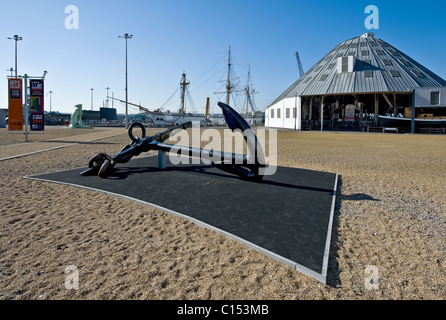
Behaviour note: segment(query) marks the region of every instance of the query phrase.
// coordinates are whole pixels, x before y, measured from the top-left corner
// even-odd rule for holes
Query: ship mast
[[[229,45],[228,64],[227,80],[222,80],[226,82],[226,91],[220,92],[215,92],[215,94],[220,94],[225,93],[226,95],[226,104],[229,105],[230,105],[230,97],[231,93],[240,91],[244,91],[242,90],[233,90],[235,89],[237,85],[233,85],[231,81],[231,80],[235,80],[239,78],[235,78],[231,79],[232,62],[231,61],[232,57],[231,56],[231,48]]]
[[[181,97],[181,105],[180,114],[184,115],[185,113],[185,102],[186,88],[190,83],[189,84],[186,80],[186,75],[184,71],[183,70],[182,79],[182,80],[180,84],[182,88]]]
[[[251,108],[254,113],[256,111],[252,105],[251,100],[251,95],[258,93],[254,90],[251,90],[251,86],[253,86],[254,85],[250,83],[250,64],[248,67],[248,75],[247,84],[244,90],[245,91],[244,95],[246,95],[246,108],[245,115],[248,116],[249,112],[249,105],[251,102]]]
[[[245,90],[246,90],[246,109],[246,115],[248,115],[249,104],[250,102],[251,94],[257,93],[253,90],[254,91],[251,91],[250,86],[250,66],[249,64],[248,71],[248,78],[247,85]]]
[[[233,88],[231,84],[230,74],[232,65],[231,62],[231,49],[229,45],[228,65],[228,72],[226,90],[227,95],[226,98],[226,104],[229,105],[230,103],[230,93],[231,93]]]

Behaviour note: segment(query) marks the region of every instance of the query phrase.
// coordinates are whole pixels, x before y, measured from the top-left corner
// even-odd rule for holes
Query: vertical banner
[[[23,106],[22,95],[23,83],[21,79],[8,79],[8,92],[9,104],[8,115],[9,119],[8,120],[8,127],[10,131],[23,131]]]
[[[32,113],[31,116],[31,130],[34,131],[44,131],[44,115],[39,113]]]
[[[30,102],[31,124],[31,131],[44,131],[44,80],[38,79],[40,80],[30,80]]]

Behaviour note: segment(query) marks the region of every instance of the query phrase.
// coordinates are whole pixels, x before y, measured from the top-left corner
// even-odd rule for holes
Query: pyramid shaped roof
[[[446,86],[446,81],[429,70],[405,54],[384,41],[375,37],[374,33],[368,33],[340,43],[318,62],[271,104],[274,104],[285,98],[299,96],[329,95],[363,93],[381,93],[388,92],[397,93],[401,92],[407,93],[418,87],[433,87]],[[353,56],[352,60],[354,64],[352,72],[340,72],[342,57]]]

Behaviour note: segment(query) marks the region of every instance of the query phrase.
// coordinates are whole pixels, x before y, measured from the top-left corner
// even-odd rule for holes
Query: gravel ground
[[[446,295],[446,248],[446,199],[444,195],[446,176],[446,136],[421,135],[333,133],[278,131],[278,165],[336,172],[340,177],[329,265],[328,283],[324,285],[266,256],[223,236],[158,210],[123,199],[71,187],[23,179],[24,176],[85,166],[90,158],[99,152],[114,154],[130,141],[124,133],[110,138],[103,138],[121,133],[115,129],[76,130],[58,128],[49,130],[43,135],[32,135],[30,144],[21,144],[24,135],[12,135],[0,128],[0,147],[0,156],[26,153],[31,149],[48,149],[61,143],[39,141],[61,138],[71,146],[0,162],[0,278],[0,299],[322,299],[444,299]],[[65,272],[69,266],[76,266],[79,273],[79,290],[67,289],[65,283],[68,276]],[[90,141],[79,145],[79,140]]]

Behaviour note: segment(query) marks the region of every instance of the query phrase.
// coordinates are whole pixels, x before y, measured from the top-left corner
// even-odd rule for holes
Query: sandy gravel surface
[[[57,139],[65,137],[72,137],[96,132],[101,131],[108,131],[109,129],[100,128],[84,129],[71,129],[64,126],[60,126],[52,127],[47,126],[44,133],[36,132],[28,134],[28,142],[36,142],[46,140]],[[10,132],[6,129],[0,129],[0,146],[12,145],[25,143],[25,137],[23,132]]]
[[[129,142],[129,137],[123,135],[0,162],[0,299],[444,299],[446,295],[446,229],[446,201],[445,192],[446,170],[446,136],[301,132],[279,131],[278,156],[279,165],[335,172],[340,174],[339,195],[337,201],[330,259],[328,284],[324,285],[230,239],[158,210],[129,201],[71,187],[23,179],[24,176],[84,166],[92,156],[99,152],[114,154]],[[75,265],[79,273],[79,290],[68,290],[65,285],[65,269]],[[0,130],[1,145],[16,144],[21,142]],[[43,137],[39,140],[70,137],[69,131],[64,131],[65,136]],[[15,152],[20,153],[25,145],[17,145]],[[368,281],[375,274],[377,282]],[[80,134],[72,130],[72,136]]]
[[[30,134],[27,144],[25,141],[24,135],[18,134],[11,134],[4,130],[0,131],[0,160],[20,156],[26,154],[45,151],[51,149],[68,147],[78,143],[93,142],[99,139],[126,133],[125,128],[107,129],[103,128],[91,129],[80,129],[58,128],[49,127],[44,134]]]

